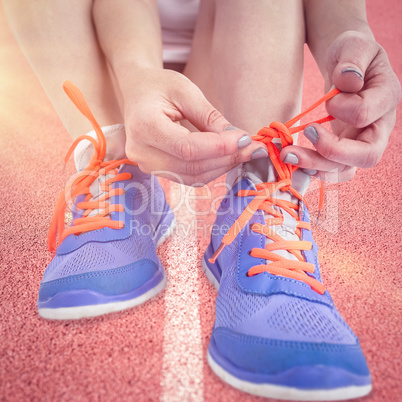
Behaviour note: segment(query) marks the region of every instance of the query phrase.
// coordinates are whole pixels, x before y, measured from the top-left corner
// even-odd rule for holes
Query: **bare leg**
[[[185,71],[186,75],[201,87],[207,97],[233,124],[254,134],[262,127],[267,125],[273,120],[286,121],[299,112],[301,101],[305,31],[302,0],[264,1],[256,1],[240,0],[235,2],[228,0],[210,1],[202,1],[194,39],[192,53]]]
[[[55,1],[49,0],[25,1],[3,0],[5,10],[11,27],[24,53],[40,81],[61,120],[73,138],[91,130],[88,122],[75,108],[65,95],[62,89],[62,83],[66,80],[70,80],[80,88],[90,105],[94,115],[102,126],[119,123],[123,121],[113,88],[107,65],[98,43],[92,19],[92,0],[63,0]]]

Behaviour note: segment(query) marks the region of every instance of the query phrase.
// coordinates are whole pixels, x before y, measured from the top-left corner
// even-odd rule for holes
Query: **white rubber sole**
[[[208,352],[208,363],[217,376],[221,378],[223,381],[240,390],[254,395],[271,398],[286,400],[311,401],[331,401],[351,399],[366,396],[372,389],[372,385],[357,387],[359,386],[353,386],[328,390],[302,390],[295,388],[286,387],[269,384],[258,384],[239,379],[226,371],[213,360],[212,356]]]
[[[42,308],[38,309],[38,313],[42,318],[54,320],[72,320],[84,318],[89,318],[120,311],[134,307],[144,303],[155,296],[164,289],[166,282],[166,276],[164,275],[162,280],[156,286],[145,293],[133,299],[122,301],[85,306],[53,308]],[[173,232],[175,228],[175,220],[173,219],[170,227],[158,240],[155,247],[159,247]]]
[[[120,311],[140,305],[153,297],[163,290],[166,284],[166,277],[164,276],[157,286],[136,298],[124,301],[85,306],[58,308],[44,308],[38,309],[39,315],[45,319],[60,320],[72,320],[84,318],[89,318]]]
[[[219,287],[220,285],[218,281],[210,270],[205,260],[205,255],[202,260],[202,268],[208,279],[215,288],[218,292],[219,291]]]

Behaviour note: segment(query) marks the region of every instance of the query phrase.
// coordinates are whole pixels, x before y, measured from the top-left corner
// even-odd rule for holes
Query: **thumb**
[[[372,61],[375,57],[378,50],[373,41],[361,34],[354,32],[346,32],[338,37],[333,43],[329,49],[328,70],[329,77],[332,77],[332,82],[340,91],[349,93],[358,92],[363,88],[365,73]]]
[[[178,103],[179,103],[181,112],[187,120],[201,132],[211,132],[220,133],[224,131],[230,124],[218,110],[210,104],[201,91],[195,84],[191,83],[187,88],[179,92]]]

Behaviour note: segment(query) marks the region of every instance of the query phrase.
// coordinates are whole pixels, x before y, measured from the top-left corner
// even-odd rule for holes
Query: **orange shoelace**
[[[291,127],[304,116],[317,107],[340,92],[339,90],[333,89],[313,105],[286,123],[274,122],[268,127],[263,128],[251,139],[263,142],[267,147],[270,158],[278,174],[278,181],[256,184],[256,190],[241,190],[236,195],[242,197],[255,196],[224,236],[220,245],[209,261],[214,263],[222,251],[227,245],[231,244],[257,211],[261,210],[273,217],[265,220],[265,225],[256,223],[251,226],[252,231],[264,235],[273,241],[264,248],[253,248],[250,252],[250,256],[271,261],[271,263],[253,266],[248,272],[248,276],[254,276],[265,271],[273,275],[278,275],[302,281],[309,285],[313,290],[321,294],[325,293],[325,288],[322,283],[307,274],[315,271],[314,264],[306,263],[301,251],[309,251],[312,247],[312,243],[308,241],[290,241],[284,239],[276,233],[272,226],[284,224],[284,216],[272,206],[277,206],[291,215],[297,221],[295,233],[301,240],[301,229],[312,230],[309,222],[300,221],[298,213],[299,205],[289,201],[277,199],[271,196],[277,191],[288,191],[307,206],[304,197],[291,186],[291,180],[292,174],[298,167],[282,162],[280,158],[280,151],[272,141],[273,138],[279,138],[283,148],[294,143],[291,135],[302,130],[312,122],[299,126]],[[296,260],[287,259],[273,252],[275,250],[286,250],[298,259]],[[313,122],[320,124],[334,119],[331,115]],[[320,209],[323,201],[323,188],[321,185],[320,200]]]
[[[97,141],[87,135],[80,136],[72,144],[65,158],[66,164],[79,142],[86,140],[90,141],[94,148],[94,153],[87,168],[78,173],[72,182],[59,196],[55,209],[48,234],[48,248],[52,253],[57,247],[57,237],[59,245],[69,234],[78,234],[107,227],[114,229],[124,228],[124,222],[111,220],[110,212],[124,212],[124,206],[119,204],[111,204],[109,200],[114,196],[122,195],[125,191],[120,188],[112,190],[112,184],[118,181],[131,179],[131,173],[118,173],[119,167],[123,164],[138,165],[127,159],[104,161],[106,150],[106,140],[101,128],[90,110],[84,97],[78,88],[67,80],[63,85],[63,89],[82,114],[91,122],[97,137]],[[65,228],[65,215],[67,204],[79,195],[85,195],[85,201],[77,203],[76,208],[84,211],[81,217],[74,220],[69,228]],[[97,200],[91,200],[92,196],[90,189],[91,184],[101,176],[111,176],[99,184],[103,193]],[[98,211],[92,216],[88,216],[95,211]]]

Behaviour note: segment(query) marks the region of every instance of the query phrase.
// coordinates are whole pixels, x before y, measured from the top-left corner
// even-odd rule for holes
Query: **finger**
[[[255,151],[262,150],[260,142],[254,141],[251,145],[241,150],[237,150],[234,154],[217,158],[211,158],[192,161],[187,161],[173,156],[160,149],[152,147],[148,147],[140,150],[139,154],[142,154],[136,160],[142,170],[147,173],[150,173],[154,170],[172,172],[191,176],[195,179],[199,176],[214,170],[226,168],[228,170],[233,166],[249,161],[255,156]],[[268,157],[267,152],[264,157]]]
[[[356,168],[337,163],[324,158],[317,151],[298,146],[288,146],[281,151],[281,159],[286,163],[290,163],[301,168],[304,172],[321,180],[335,182],[342,182],[351,180],[356,172]]]
[[[329,160],[343,165],[352,166],[363,168],[370,168],[376,165],[379,161],[386,147],[390,133],[395,124],[396,112],[391,112],[370,125],[359,133],[355,139],[345,137],[339,137],[318,124],[312,124],[305,129],[304,134],[313,144],[320,155]]]
[[[180,172],[194,177],[195,178],[206,173],[219,169],[224,169],[229,170],[234,166],[247,162],[253,159],[268,157],[268,155],[264,148],[262,148],[261,143],[254,141],[246,149],[239,150],[232,154],[218,158],[213,158],[191,161],[178,160],[176,164],[171,160],[167,163],[173,168],[177,168]]]
[[[167,118],[163,122],[155,125],[154,134],[156,129],[159,132],[148,139],[150,145],[160,149],[162,143],[165,151],[175,157],[187,161],[201,160],[212,158],[218,158],[236,153],[240,149],[247,147],[252,143],[251,138],[247,132],[239,129],[223,131],[222,133],[208,132],[199,132],[191,133],[185,128]]]
[[[357,92],[362,89],[366,72],[370,65],[377,55],[380,46],[373,40],[369,39],[364,34],[346,32],[337,38],[329,48],[327,66],[328,73],[336,87],[343,92]]]
[[[348,35],[343,35],[340,40],[336,41],[329,51],[328,73],[336,87],[343,92],[327,102],[326,106],[329,113],[336,118],[354,127],[361,128],[365,127],[377,120],[385,114],[394,110],[401,97],[401,91],[399,82],[391,67],[385,51],[373,40],[369,40],[356,34],[353,38],[353,46],[350,46],[351,41]]]
[[[282,150],[280,155],[281,159],[284,163],[289,163],[293,165],[297,166],[303,169],[309,169],[310,173],[319,171],[324,172],[328,172],[336,169],[340,170],[345,168],[346,166],[330,160],[325,158],[321,154],[314,150],[299,146],[292,145],[286,147]],[[316,173],[312,174],[316,176]]]
[[[339,120],[356,128],[363,128],[368,126],[379,119],[386,114],[394,110],[400,98],[400,87],[399,83],[392,72],[392,75],[386,76],[377,76],[368,83],[363,90],[356,94],[341,93],[326,102],[326,107],[329,114]]]
[[[164,151],[177,158],[187,161],[198,160],[210,158],[217,158],[235,153],[240,149],[246,147],[252,142],[250,136],[243,130],[231,130],[222,135],[210,132],[199,133],[191,133],[185,128],[179,124],[172,122],[168,117],[162,117],[148,125],[135,128],[135,131],[127,135],[126,152],[128,157],[133,160],[139,160],[145,157],[138,147],[139,142],[155,148],[163,148]]]

